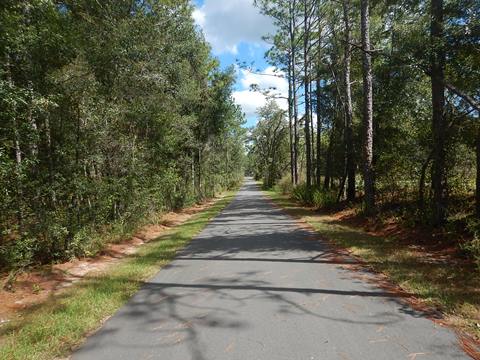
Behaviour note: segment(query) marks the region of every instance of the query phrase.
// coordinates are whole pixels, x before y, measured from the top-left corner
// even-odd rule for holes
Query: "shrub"
[[[1,265],[0,268],[22,268],[31,265],[33,261],[35,255],[37,251],[38,253],[39,242],[32,238],[24,238],[19,241],[11,241],[1,246],[0,247],[0,261]]]
[[[313,190],[312,201],[312,205],[313,205],[318,208],[329,208],[333,207],[336,203],[336,196],[335,192],[327,190],[317,188]]]
[[[294,189],[294,187],[292,183],[290,175],[285,175],[278,181],[277,186],[276,184],[278,190],[284,195],[292,194]]]
[[[469,242],[465,243],[461,245],[462,249],[469,253],[473,258],[476,264],[478,269],[480,270],[480,220],[475,219],[467,221],[467,229],[473,234],[474,238]]]
[[[293,188],[292,193],[292,198],[304,205],[308,205],[313,206],[317,208],[329,208],[333,207],[336,203],[336,195],[335,191],[327,190],[320,188],[312,187],[309,192],[307,188],[306,184],[301,184]]]
[[[462,246],[464,250],[468,251],[471,255],[473,257],[478,269],[480,270],[480,237],[475,235],[474,239],[467,243]]]
[[[312,192],[308,190],[306,184],[302,184],[295,186],[292,192],[292,196],[294,199],[302,204],[307,205],[311,205],[312,203]]]

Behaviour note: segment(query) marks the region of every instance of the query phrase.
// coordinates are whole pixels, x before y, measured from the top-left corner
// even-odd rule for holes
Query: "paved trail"
[[[120,310],[74,354],[73,359],[140,359],[191,360],[240,359],[244,360],[345,359],[468,359],[457,344],[454,333],[435,324],[399,301],[394,295],[359,279],[358,274],[343,269],[326,244],[312,240],[307,231],[299,228],[292,219],[271,205],[252,181],[247,181],[233,202],[169,265],[152,278],[130,302]]]

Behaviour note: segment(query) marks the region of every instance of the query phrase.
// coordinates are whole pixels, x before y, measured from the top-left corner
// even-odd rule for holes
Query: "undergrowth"
[[[177,251],[184,246],[207,225],[209,221],[221,211],[233,198],[232,192],[207,209],[194,216],[187,222],[173,229],[166,234],[143,246],[134,254],[130,257],[120,261],[116,266],[112,267],[101,273],[93,275],[75,284],[70,288],[46,303],[26,311],[19,320],[0,328],[1,345],[0,350],[0,359],[53,359],[67,355],[76,346],[80,343],[88,333],[99,327],[104,319],[112,314],[137,292],[146,279],[152,276],[163,266],[173,259]]]

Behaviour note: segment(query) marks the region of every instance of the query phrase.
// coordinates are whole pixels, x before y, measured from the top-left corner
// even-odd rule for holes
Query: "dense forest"
[[[181,208],[238,184],[243,175],[245,132],[243,116],[231,98],[235,77],[234,67],[223,71],[192,17],[193,5],[188,1],[4,1],[0,6],[0,105],[0,267],[15,267],[97,253],[108,238],[123,237],[148,217],[165,210]],[[276,103],[283,96],[274,89],[253,88],[271,98],[259,112],[259,121],[249,135],[248,171],[270,188],[275,185],[304,203],[321,207],[341,203],[361,203],[363,212],[369,216],[393,209],[406,222],[442,227],[449,225],[474,233],[480,232],[480,4],[473,0],[452,0],[371,2],[367,0],[255,0],[256,7],[275,22],[277,32],[264,37],[271,45],[265,57],[277,70],[276,75],[288,80],[287,111]]]
[[[145,219],[159,212],[183,207],[237,185],[243,175],[244,139],[243,116],[231,98],[235,75],[233,69],[222,70],[192,18],[193,7],[189,1],[66,0],[31,0],[25,1],[7,0],[0,3],[0,215],[0,268],[17,267],[93,254],[100,250],[106,240],[126,234]]]
[[[366,359],[431,357],[480,359],[480,0],[0,0],[0,359],[76,359],[161,358],[165,359],[336,358]]]
[[[405,220],[439,227],[454,223],[469,227],[472,233],[479,231],[480,200],[480,3],[474,0],[390,1],[257,0],[256,5],[276,22],[278,32],[265,37],[272,45],[267,54],[268,61],[278,69],[277,75],[286,78],[289,84],[288,110],[283,111],[272,102],[260,111],[261,120],[251,135],[249,171],[269,187],[277,183],[287,192],[292,192],[300,201],[320,206],[330,205],[343,201],[352,203],[360,199],[366,215],[394,208]],[[281,96],[273,89],[258,89],[274,99]],[[266,145],[269,149],[269,156],[261,161]]]

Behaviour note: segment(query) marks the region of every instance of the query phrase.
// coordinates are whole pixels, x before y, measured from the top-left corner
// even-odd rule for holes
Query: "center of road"
[[[406,305],[398,297],[364,280],[368,273],[357,274],[343,267],[349,260],[339,260],[333,248],[319,240],[312,240],[311,234],[297,225],[295,221],[267,201],[254,181],[248,179],[232,203],[228,206],[177,256],[175,260],[144,285],[142,289],[73,355],[73,359],[163,359],[167,360],[254,359],[416,359],[457,359],[468,358],[457,345],[455,334],[450,330],[440,327]]]

